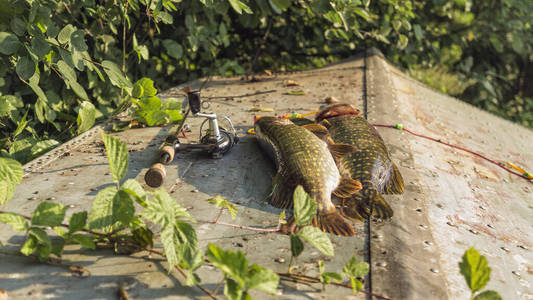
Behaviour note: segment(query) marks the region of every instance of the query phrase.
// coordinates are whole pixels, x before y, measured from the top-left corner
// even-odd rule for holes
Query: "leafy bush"
[[[254,61],[254,69],[270,68],[284,70],[313,65],[322,65],[352,51],[364,37],[383,41],[396,38],[389,29],[399,22],[407,26],[412,16],[410,1],[388,0],[372,4],[368,1],[324,0],[305,1],[273,0],[184,1],[168,0],[97,1],[93,0],[58,1],[38,0],[4,1],[0,15],[0,146],[20,161],[26,161],[65,140],[88,129],[96,119],[111,115],[135,91],[130,78],[147,77],[153,79],[159,89],[212,73],[225,74],[244,74]],[[138,118],[151,125],[160,124],[161,116],[137,114]],[[406,42],[405,35],[399,35],[398,41]],[[389,15],[382,15],[382,11],[391,11]]]

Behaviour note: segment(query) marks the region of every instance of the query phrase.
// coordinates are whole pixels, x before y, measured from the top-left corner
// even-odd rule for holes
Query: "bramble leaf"
[[[131,82],[124,74],[118,66],[113,62],[106,60],[101,63],[105,72],[109,78],[112,84],[120,88],[131,88],[132,86]]]
[[[219,195],[218,194],[215,198],[211,198],[206,200],[208,202],[214,204],[218,207],[223,207],[227,209],[230,212],[232,219],[235,219],[237,213],[237,209],[235,205],[230,203],[230,202],[223,198]]]
[[[238,251],[234,252],[230,250],[226,251],[214,244],[209,244],[207,250],[206,255],[209,261],[216,267],[222,271],[225,275],[229,276],[238,283],[239,287],[244,287],[248,271],[248,263],[244,253]]]
[[[294,209],[294,215],[296,224],[300,226],[304,226],[310,223],[316,214],[316,204],[305,191],[301,185],[300,185],[295,188],[293,195]]]
[[[117,188],[113,186],[104,189],[98,192],[94,199],[92,203],[92,207],[90,212],[88,220],[90,229],[101,229],[105,232],[110,232],[112,227],[110,226],[114,225],[115,221],[113,217],[113,205],[114,199],[117,193]]]
[[[490,279],[490,275],[491,269],[488,265],[486,258],[482,255],[473,247],[467,250],[466,250],[459,265],[460,271],[463,275],[468,285],[472,292],[478,291],[484,288],[487,283]]]
[[[60,204],[56,203],[45,202],[41,202],[34,211],[32,215],[31,220],[32,225],[45,226],[57,226],[61,225],[64,218],[65,217],[66,207]]]
[[[277,289],[279,282],[279,276],[272,271],[266,268],[253,264],[255,265],[250,266],[246,280],[246,289],[254,289],[263,291],[268,293],[275,294],[277,293]]]
[[[71,216],[69,224],[69,233],[73,233],[82,229],[85,227],[87,220],[87,215],[88,215],[86,211],[82,211],[82,212],[75,213]]]
[[[91,237],[85,235],[79,234],[74,234],[73,236],[72,234],[71,240],[82,245],[82,247],[91,249],[95,249],[96,246]]]
[[[146,201],[146,193],[139,182],[133,179],[128,179],[121,185],[121,189],[131,195],[135,199],[138,204],[144,207],[146,207],[147,206]]]
[[[22,216],[15,213],[7,212],[5,213],[0,213],[0,222],[3,223],[10,225],[15,231],[25,231],[29,229],[29,224],[27,220],[23,217]]]
[[[126,145],[122,142],[116,138],[106,134],[102,132],[102,138],[104,142],[107,153],[107,157],[109,162],[109,166],[112,174],[113,180],[118,184],[125,176],[128,168],[129,158],[129,154]]]
[[[302,238],[303,238],[326,256],[334,256],[334,249],[332,244],[327,234],[323,232],[319,229],[315,227],[311,226],[305,226],[299,231],[297,235]]]
[[[497,292],[492,290],[487,290],[477,295],[472,299],[475,300],[501,300],[503,299],[501,295]]]
[[[291,248],[291,252],[292,256],[296,257],[300,255],[303,252],[304,248],[303,242],[301,240],[297,235],[291,234],[290,237]]]

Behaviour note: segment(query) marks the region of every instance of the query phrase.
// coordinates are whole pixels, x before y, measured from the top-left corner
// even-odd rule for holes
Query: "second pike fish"
[[[293,208],[293,191],[300,184],[304,189],[317,204],[317,214],[313,220],[313,225],[324,231],[338,235],[353,236],[354,232],[353,228],[345,221],[331,201],[331,194],[333,193],[340,198],[347,198],[360,190],[361,186],[359,182],[350,178],[342,178],[330,153],[326,143],[309,131],[285,119],[279,119],[275,117],[260,117],[254,124],[256,136],[262,148],[271,158],[277,166],[277,173],[273,180],[273,192],[271,202],[273,206],[280,208]],[[353,150],[353,146],[331,144],[329,148],[334,152],[343,154]]]
[[[360,181],[363,187],[361,192],[348,199],[343,199],[342,211],[343,215],[350,219],[361,220],[373,215],[378,218],[385,219],[392,217],[393,211],[381,194],[401,194],[404,190],[404,185],[402,177],[397,167],[391,160],[383,140],[373,126],[366,121],[363,117],[359,116],[359,110],[347,104],[336,104],[325,108],[317,114],[316,121],[328,129],[329,137],[336,143],[342,143],[355,146],[357,150],[342,156],[338,163],[339,169],[349,173],[352,178]]]

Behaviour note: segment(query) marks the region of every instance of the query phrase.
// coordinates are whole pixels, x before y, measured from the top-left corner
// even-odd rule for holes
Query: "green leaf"
[[[40,36],[36,36],[32,39],[31,43],[31,47],[33,52],[37,55],[39,59],[41,59],[51,52],[51,48],[50,44],[42,37]]]
[[[0,213],[0,222],[3,223],[10,225],[15,231],[24,231],[28,230],[30,226],[28,222],[25,218],[20,215],[19,215],[15,213],[8,212],[4,213]]]
[[[31,147],[31,153],[32,157],[36,157],[49,151],[54,148],[60,144],[58,141],[51,139],[47,140],[45,140],[37,142],[36,144]]]
[[[140,183],[133,179],[127,179],[121,186],[121,190],[123,190],[132,196],[133,196],[137,203],[144,207],[147,207],[146,200],[146,193]]]
[[[234,252],[230,250],[225,251],[216,245],[210,243],[207,250],[206,255],[209,261],[216,267],[222,271],[225,275],[229,276],[238,283],[240,287],[245,287],[245,279],[248,274],[248,263],[244,253],[238,251]]]
[[[206,200],[208,202],[214,204],[218,207],[220,208],[223,207],[227,209],[230,212],[232,219],[235,219],[237,213],[237,209],[235,205],[226,200],[219,195],[218,194],[215,198],[211,198]]]
[[[114,199],[117,194],[117,188],[113,186],[104,189],[98,192],[93,201],[91,210],[88,221],[90,229],[103,229],[104,232],[111,232],[112,228],[115,223],[113,216],[113,205]]]
[[[88,47],[85,41],[85,33],[81,30],[77,30],[73,32],[72,32],[70,37],[70,41],[74,48],[79,51],[87,51]]]
[[[17,35],[19,36],[23,36],[25,34],[26,30],[26,23],[21,19],[17,17],[14,17],[10,23],[12,31]]]
[[[30,236],[34,236],[35,237],[37,242],[41,245],[50,246],[51,248],[51,241],[47,233],[43,230],[39,228],[33,227],[31,227],[29,232]]]
[[[305,191],[301,185],[298,185],[294,191],[293,196],[294,210],[294,214],[295,220],[297,225],[302,226],[309,224],[313,219],[316,214],[316,204]]]
[[[32,225],[45,226],[57,226],[61,225],[64,218],[65,217],[66,207],[60,204],[56,203],[45,202],[41,202],[37,207],[33,213],[31,219]]]
[[[28,79],[32,77],[36,70],[36,65],[33,61],[32,59],[27,56],[22,56],[17,62],[16,67],[16,71],[17,75],[18,75],[25,80],[30,80]]]
[[[277,289],[279,282],[279,276],[275,273],[268,269],[255,264],[250,266],[246,280],[246,289],[254,289],[262,291],[273,294],[277,293]]]
[[[477,295],[472,299],[475,300],[501,300],[503,299],[501,295],[497,292],[492,290],[487,290]]]
[[[420,41],[421,40],[423,39],[424,35],[424,33],[420,25],[419,24],[415,24],[413,25],[413,29],[415,36],[415,38]]]
[[[224,294],[228,299],[233,300],[242,300],[246,299],[242,289],[241,288],[237,282],[227,277],[226,282],[224,289]]]
[[[93,126],[95,121],[96,109],[94,105],[90,102],[88,101],[84,101],[80,106],[80,108],[78,112],[77,123],[78,126],[77,133],[80,134],[88,130]]]
[[[357,260],[355,256],[352,256],[345,264],[343,268],[343,272],[346,276],[355,278],[359,277],[363,277],[367,275],[369,271],[369,267],[368,263],[365,262],[357,263]]]
[[[106,60],[101,63],[105,72],[109,78],[112,84],[120,88],[128,88],[132,87],[132,85],[130,81],[116,64],[110,61]]]
[[[113,220],[120,222],[124,225],[128,225],[133,218],[134,217],[135,209],[133,201],[128,193],[120,189],[115,196],[113,200]]]
[[[168,55],[176,59],[180,59],[183,55],[183,48],[180,44],[173,40],[168,39],[164,39],[166,40],[163,40],[163,45],[165,48]]]
[[[334,256],[334,249],[332,244],[327,234],[323,232],[319,229],[315,227],[311,226],[306,226],[299,231],[297,235],[307,241],[326,256]]]
[[[91,249],[95,249],[96,247],[91,237],[85,235],[79,234],[74,234],[73,236],[72,234],[71,240],[82,245],[82,247]]]
[[[157,93],[157,89],[153,86],[154,82],[150,79],[145,77],[136,82],[134,86],[134,91],[137,89],[137,93],[133,92],[132,91],[132,96],[136,98],[147,97],[152,97],[156,95]]]
[[[0,193],[0,205],[9,201],[13,195],[16,185],[20,183],[22,179],[23,173],[22,165],[17,161],[13,159],[8,158],[0,157],[0,182],[2,182],[0,188],[3,187],[3,193]]]
[[[460,271],[463,275],[470,289],[474,292],[478,291],[484,288],[490,279],[491,268],[488,267],[488,263],[485,257],[478,252],[473,246],[465,252],[459,265]]]
[[[37,251],[38,243],[36,238],[32,235],[30,235],[27,240],[22,247],[21,246],[20,252],[25,255],[28,256]]]
[[[289,0],[269,0],[269,3],[272,8],[277,14],[281,14],[282,12],[287,10],[291,5],[292,2]]]
[[[133,234],[133,238],[136,243],[142,247],[153,247],[154,243],[153,238],[154,240],[154,235],[152,231],[149,229],[144,227],[140,227],[132,231]]]
[[[113,179],[117,184],[125,177],[128,168],[129,158],[129,154],[126,145],[122,142],[116,138],[106,134],[102,132],[102,138],[104,142],[107,153],[108,160]]]
[[[180,242],[178,234],[174,229],[173,225],[168,226],[168,225],[162,228],[160,235],[161,242],[162,242],[166,258],[169,265],[169,273],[173,269],[175,265],[179,264],[180,259],[179,256],[179,251],[178,246]]]
[[[57,63],[58,70],[62,74],[65,81],[70,87],[74,92],[77,95],[81,98],[88,101],[88,97],[84,88],[77,82],[77,78],[75,70],[70,67],[65,61],[61,60]]]
[[[321,274],[321,281],[328,284],[332,281],[338,282],[342,282],[343,280],[342,276],[339,274],[335,272],[325,272]]]
[[[297,235],[291,234],[290,236],[291,252],[292,256],[297,257],[303,252],[304,248],[303,242],[301,240]]]
[[[242,14],[243,11],[249,14],[252,14],[252,10],[244,3],[238,0],[228,0],[233,9],[239,14]]]
[[[175,223],[175,220],[179,218],[194,221],[194,220],[187,211],[172,198],[164,189],[160,189],[155,191],[155,197],[147,201],[147,208],[142,211],[141,215],[145,218],[164,227],[168,226]]]
[[[70,43],[72,33],[76,31],[77,29],[76,27],[70,24],[68,24],[60,31],[57,38],[60,43],[63,44]]]
[[[402,34],[400,34],[399,37],[398,46],[400,49],[404,49],[407,46],[408,42],[408,37]]]
[[[75,213],[71,216],[69,224],[69,233],[73,233],[79,231],[85,227],[87,220],[87,215],[88,215],[86,211],[82,211],[82,212]]]
[[[18,39],[14,34],[7,32],[0,32],[0,53],[6,55],[10,55],[16,52],[20,46],[20,43]]]

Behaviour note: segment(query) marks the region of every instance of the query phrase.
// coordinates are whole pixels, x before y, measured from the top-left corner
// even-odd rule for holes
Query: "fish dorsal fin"
[[[313,133],[314,134],[319,138],[322,140],[326,140],[329,135],[327,128],[319,124],[314,123],[310,124],[302,125],[301,127],[306,129]]]
[[[351,225],[346,222],[338,212],[336,210],[323,214],[318,214],[314,217],[312,222],[313,226],[320,228],[322,231],[330,233],[337,235],[347,236],[351,236],[355,235],[355,232]]]
[[[385,194],[402,194],[404,191],[404,184],[403,179],[399,171],[399,170],[395,164],[392,164],[392,170],[387,182],[385,183],[384,184],[381,192]]]
[[[336,196],[340,198],[347,198],[361,190],[362,188],[361,182],[358,182],[360,181],[349,178],[342,178],[339,184],[333,193]]]
[[[389,204],[385,200],[382,195],[376,192],[377,193],[368,193],[370,197],[363,197],[362,193],[356,194],[348,198],[342,199],[341,211],[342,215],[348,219],[355,221],[362,221],[372,216],[379,219],[390,219],[393,215],[393,211]]]
[[[340,158],[346,154],[351,153],[358,151],[358,150],[355,146],[347,144],[341,143],[331,143],[327,145],[331,153],[334,158]]]

